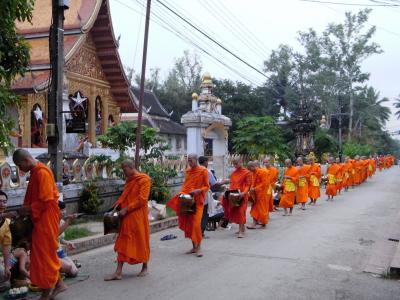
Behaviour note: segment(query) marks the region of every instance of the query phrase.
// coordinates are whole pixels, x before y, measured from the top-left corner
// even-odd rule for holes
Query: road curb
[[[82,238],[74,240],[70,240],[76,245],[76,249],[67,251],[69,255],[73,255],[105,246],[109,245],[114,243],[114,234],[102,235],[104,234],[98,234],[91,236]],[[150,223],[150,233],[158,232],[178,225],[178,217],[172,217],[166,219],[153,222]]]

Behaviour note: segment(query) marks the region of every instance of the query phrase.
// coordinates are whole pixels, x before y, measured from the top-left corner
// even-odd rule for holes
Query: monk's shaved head
[[[135,161],[131,159],[126,159],[121,163],[121,167],[125,176],[125,178],[127,178],[137,173],[137,171],[135,167]]]
[[[292,161],[289,159],[285,159],[285,166],[287,167],[291,167],[292,165]]]
[[[239,157],[235,158],[232,161],[232,165],[237,169],[242,167],[243,163],[241,158]]]
[[[135,168],[135,161],[131,159],[125,159],[121,164],[121,166],[125,166],[131,168],[131,169]]]
[[[198,155],[193,153],[188,155],[188,163],[191,168],[194,168],[198,166]]]
[[[198,159],[198,155],[196,154],[192,154],[194,153],[188,155],[188,159],[193,159],[197,160]]]
[[[297,160],[297,164],[299,165],[303,165],[303,158],[302,157],[298,157]]]
[[[253,161],[249,161],[247,165],[248,170],[253,171],[255,171],[257,167],[257,164]]]
[[[36,161],[28,151],[24,149],[17,149],[13,154],[13,159],[14,163],[18,166],[18,168],[24,172],[28,172],[35,166],[37,162]]]
[[[237,157],[233,159],[232,162],[233,164],[237,163],[242,162],[242,159],[239,157]]]
[[[263,161],[264,166],[268,168],[270,167],[270,157],[268,156],[266,156]]]
[[[15,164],[16,164],[21,161],[27,159],[33,159],[32,155],[26,150],[24,149],[17,149],[13,154],[13,160]]]

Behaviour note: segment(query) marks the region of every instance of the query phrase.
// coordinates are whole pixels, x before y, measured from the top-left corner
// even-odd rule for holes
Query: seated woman
[[[214,203],[212,211],[209,216],[208,221],[207,231],[215,231],[217,228],[217,224],[219,224],[223,218],[224,216],[224,210],[220,202],[221,201],[214,200]]]
[[[26,280],[26,283],[29,284],[29,266],[30,262],[29,255],[29,250],[30,246],[28,241],[21,241],[16,248],[12,250],[9,259],[9,265],[11,276],[11,283],[15,282],[16,279],[21,281]]]
[[[70,225],[72,221],[76,219],[76,214],[66,215],[66,208],[64,202],[59,202],[59,207],[61,212],[61,216],[59,230],[59,247],[57,251],[58,257],[60,258],[62,265],[60,271],[62,273],[69,277],[76,277],[78,273],[78,268],[77,263],[67,256],[67,254],[64,250],[63,246],[65,246],[70,250],[75,249],[75,245],[70,242],[65,240],[65,234],[64,232],[69,225]]]

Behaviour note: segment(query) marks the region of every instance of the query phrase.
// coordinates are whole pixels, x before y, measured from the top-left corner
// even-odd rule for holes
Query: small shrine
[[[226,164],[227,165],[226,159],[228,155],[228,130],[232,123],[230,119],[222,114],[222,100],[213,94],[214,85],[210,73],[205,73],[202,78],[201,89],[200,94],[192,93],[192,110],[183,115],[180,122],[186,127],[187,137],[187,154],[196,154],[200,156],[207,156],[210,160],[210,166],[215,170],[217,177],[221,178],[227,176]]]

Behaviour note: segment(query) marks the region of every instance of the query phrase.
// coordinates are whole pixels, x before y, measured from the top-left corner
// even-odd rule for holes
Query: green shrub
[[[65,230],[65,240],[74,240],[80,238],[89,236],[93,235],[93,232],[92,232],[86,228],[76,227],[70,227]]]
[[[98,193],[98,189],[94,182],[90,181],[84,185],[84,187],[80,197],[80,201],[79,203],[80,205],[79,210],[84,213],[94,215],[98,213],[100,207],[103,203],[103,202],[100,198]]]

